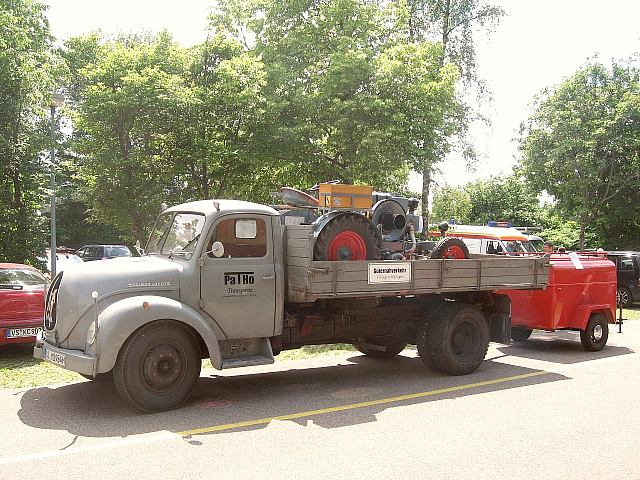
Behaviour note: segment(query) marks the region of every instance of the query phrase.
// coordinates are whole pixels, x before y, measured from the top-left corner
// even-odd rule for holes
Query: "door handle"
[[[262,276],[262,279],[267,280],[273,280],[275,278],[273,274],[270,275]]]

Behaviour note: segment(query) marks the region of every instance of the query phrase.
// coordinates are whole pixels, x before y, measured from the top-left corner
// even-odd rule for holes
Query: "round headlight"
[[[89,325],[87,333],[86,340],[87,345],[91,345],[95,342],[96,336],[96,320]]]

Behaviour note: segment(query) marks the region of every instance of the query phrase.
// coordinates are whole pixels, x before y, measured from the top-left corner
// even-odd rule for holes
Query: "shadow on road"
[[[222,425],[292,414],[429,391],[449,389],[464,386],[459,390],[440,393],[430,396],[318,415],[291,420],[304,426],[311,417],[314,424],[327,428],[334,428],[376,421],[376,414],[387,409],[405,405],[427,403],[567,379],[564,375],[552,373],[482,385],[482,383],[537,371],[488,360],[472,375],[453,377],[432,372],[416,357],[400,356],[392,360],[376,360],[359,354],[347,359],[351,362],[316,368],[296,368],[295,362],[286,365],[287,370],[245,374],[235,372],[218,375],[215,370],[213,375],[201,377],[189,403],[177,410],[155,414],[143,414],[133,410],[122,402],[110,382],[82,382],[53,388],[47,387],[31,389],[23,393],[18,416],[24,424],[41,429],[63,430],[75,435],[86,437],[103,437],[126,436],[164,430],[178,432],[218,425]],[[263,429],[269,422],[243,429]],[[404,355],[413,355],[406,350]]]
[[[528,340],[523,342],[515,342],[508,346],[497,347],[499,351],[505,355],[527,358],[562,364],[574,364],[604,358],[612,357],[634,353],[632,349],[625,347],[606,345],[604,349],[598,352],[585,351],[581,345],[579,332],[559,331],[552,332],[534,332]],[[614,334],[611,330],[609,336]]]

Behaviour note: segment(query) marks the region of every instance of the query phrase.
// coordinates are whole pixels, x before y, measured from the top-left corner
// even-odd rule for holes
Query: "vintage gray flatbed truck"
[[[471,256],[467,259],[439,259],[314,261],[317,225],[285,225],[280,213],[271,207],[234,200],[206,200],[177,205],[160,213],[143,257],[86,262],[55,276],[47,295],[44,328],[35,345],[34,356],[91,378],[111,375],[120,395],[134,407],[149,412],[175,408],[188,398],[200,375],[201,359],[208,358],[216,369],[269,364],[280,351],[312,344],[352,343],[363,353],[384,359],[399,354],[407,344],[414,344],[427,367],[458,376],[474,371],[485,358],[489,341],[510,343],[510,297],[494,293],[498,289],[542,289],[547,285],[549,263],[546,257]],[[344,243],[330,247],[343,250],[353,244],[354,234],[348,230],[337,235]]]

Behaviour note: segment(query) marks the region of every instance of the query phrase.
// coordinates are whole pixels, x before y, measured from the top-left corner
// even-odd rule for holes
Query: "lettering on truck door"
[[[206,247],[209,252],[214,242],[221,242],[224,248],[224,253],[219,259],[211,255],[205,255],[201,273],[201,307],[216,320],[229,338],[266,337],[274,335],[275,301],[275,293],[276,285],[270,217],[258,215],[230,215],[221,217],[214,224],[207,240]]]

